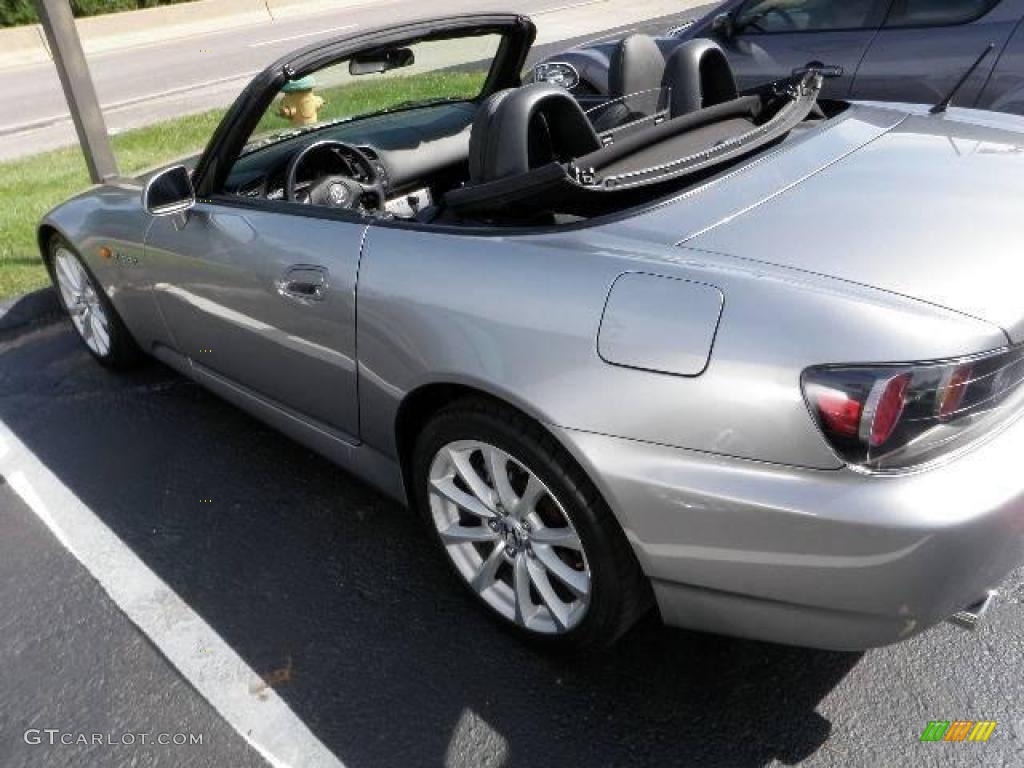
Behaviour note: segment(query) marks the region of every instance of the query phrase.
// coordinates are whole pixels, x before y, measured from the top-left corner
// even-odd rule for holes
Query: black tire
[[[653,604],[651,589],[621,528],[598,491],[564,449],[538,424],[514,410],[484,399],[466,399],[454,403],[439,411],[420,432],[411,456],[414,505],[426,521],[442,553],[458,579],[486,612],[519,637],[550,650],[599,649],[609,646],[636,623]],[[464,578],[448,553],[432,517],[429,486],[430,467],[436,454],[448,444],[462,440],[482,441],[498,448],[512,456],[544,483],[558,501],[575,528],[586,554],[591,576],[590,602],[580,624],[559,634],[540,633],[520,626],[484,601]]]
[[[107,296],[100,283],[76,250],[61,235],[53,235],[48,242],[46,265],[61,307],[70,319],[71,312],[58,282],[55,263],[57,252],[61,249],[67,250],[83,269],[92,285],[97,299],[107,319],[107,329],[109,337],[109,348],[105,354],[101,354],[90,346],[76,329],[76,335],[87,350],[99,363],[113,370],[123,371],[138,367],[145,359],[144,354],[124,324],[121,318]]]

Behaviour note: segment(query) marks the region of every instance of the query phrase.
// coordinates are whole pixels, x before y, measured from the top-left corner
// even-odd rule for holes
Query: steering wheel
[[[784,7],[772,6],[749,20],[744,26],[752,28],[763,33],[767,31],[760,25],[760,22],[769,16],[774,14],[780,16],[791,28],[796,29],[797,25],[795,19]]]
[[[287,169],[285,187],[285,199],[289,201],[344,209],[367,210],[363,201],[368,194],[376,200],[372,209],[383,210],[386,194],[383,181],[375,166],[361,150],[343,142],[329,139],[311,143],[295,154],[290,161]],[[332,150],[348,166],[356,165],[364,180],[360,180],[344,174],[328,174],[310,182],[297,182],[298,170],[311,155]]]

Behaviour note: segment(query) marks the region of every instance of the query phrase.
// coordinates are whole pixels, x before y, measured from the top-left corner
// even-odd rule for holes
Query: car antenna
[[[995,43],[990,43],[945,98],[930,109],[930,114],[938,114],[945,113],[952,102],[953,98],[960,90],[988,55],[995,49]]]

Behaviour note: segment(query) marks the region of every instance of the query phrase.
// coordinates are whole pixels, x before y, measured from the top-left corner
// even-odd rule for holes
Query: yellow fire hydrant
[[[310,75],[299,79],[287,82],[281,90],[284,95],[280,103],[278,111],[279,116],[286,118],[295,126],[302,126],[314,124],[318,121],[317,111],[325,104],[324,99],[312,92],[317,83],[314,76]]]

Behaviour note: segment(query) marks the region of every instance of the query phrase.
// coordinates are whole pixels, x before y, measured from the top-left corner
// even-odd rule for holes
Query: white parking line
[[[338,758],[327,749],[264,680],[196,613],[152,571],[23,444],[4,423],[0,422],[0,474],[61,542],[79,560],[126,615],[146,635],[189,682],[239,734],[275,768],[345,768]]]
[[[257,48],[317,35],[326,35],[330,33],[349,30],[357,28],[357,23],[327,29],[319,30],[268,40],[261,41],[249,44],[248,48]]]

